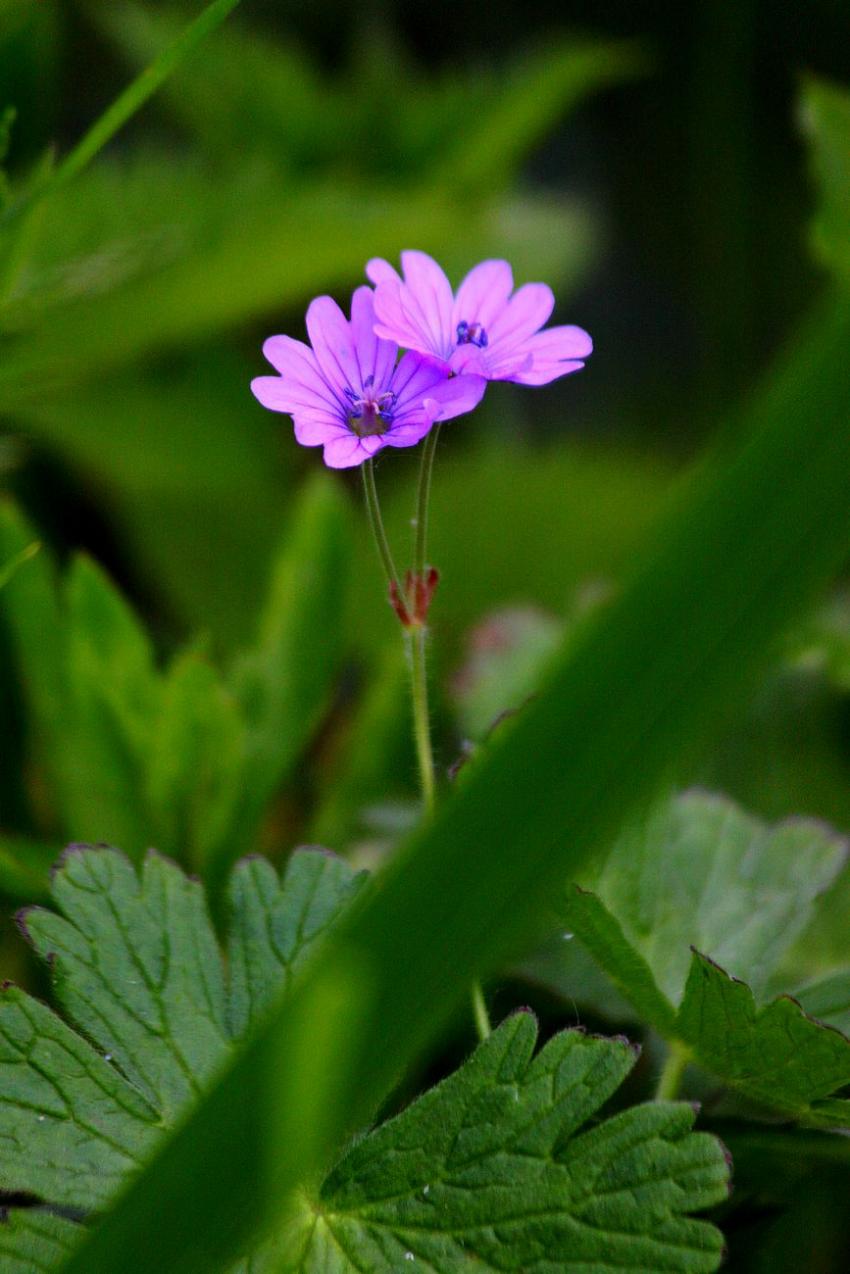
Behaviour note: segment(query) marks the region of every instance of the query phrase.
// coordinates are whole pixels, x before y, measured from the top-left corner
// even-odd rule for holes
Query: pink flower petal
[[[416,310],[412,318],[408,315],[402,300],[402,284],[396,280],[389,280],[378,285],[374,295],[375,321],[375,332],[381,338],[392,341],[401,346],[418,349],[427,344],[429,336],[421,320],[421,316]]]
[[[489,349],[495,358],[522,342],[535,333],[548,321],[554,307],[554,295],[547,285],[539,283],[530,283],[519,288],[506,306],[487,329],[489,341]]]
[[[529,386],[539,386],[547,384],[567,374],[581,370],[585,367],[584,361],[566,361],[542,364],[535,363],[529,370],[521,371],[514,375],[504,379],[509,379],[517,383]]]
[[[365,273],[371,282],[376,286],[385,282],[400,282],[400,276],[393,266],[383,258],[372,258],[366,265]]]
[[[345,389],[359,384],[359,366],[355,351],[351,328],[342,311],[330,296],[322,296],[313,300],[307,310],[306,323],[309,337],[320,370],[342,403],[346,402]]]
[[[415,352],[408,352],[402,357],[395,371],[392,383],[392,389],[396,396],[394,412],[396,421],[407,414],[421,412],[424,399],[437,385],[447,382],[448,377],[432,359]]]
[[[362,389],[370,376],[377,391],[389,383],[395,365],[397,346],[393,341],[379,338],[375,332],[374,296],[370,288],[363,286],[355,291],[352,299],[351,320],[351,331],[360,374],[359,384],[351,387]]]
[[[329,405],[311,390],[298,386],[279,376],[264,376],[255,378],[251,381],[251,389],[254,395],[263,406],[270,410],[289,413],[302,410],[329,415],[335,414],[338,423],[340,410],[338,403]]]
[[[349,432],[337,417],[306,414],[300,412],[293,416],[294,430],[296,439],[301,445],[310,446],[324,444],[335,438],[350,436]]]
[[[325,441],[323,456],[326,466],[337,469],[353,467],[362,464],[384,445],[384,436],[368,436],[361,439],[349,432],[344,432]]]
[[[284,395],[288,391],[293,401],[303,405],[323,405],[331,409],[338,407],[338,400],[322,374],[312,350],[302,342],[282,335],[268,338],[263,346],[264,355],[280,373],[281,379],[275,410],[290,410],[285,406]]]
[[[449,420],[473,410],[481,401],[487,386],[487,379],[481,376],[467,374],[454,377],[435,386],[430,392],[424,403],[428,415],[432,414],[435,421]]]
[[[476,265],[466,276],[458,289],[453,309],[452,332],[454,337],[458,323],[465,321],[469,323],[479,323],[488,331],[499,313],[507,303],[513,288],[513,275],[509,263],[502,260],[487,260]]]
[[[544,330],[529,338],[524,347],[531,355],[531,366],[511,378],[520,383],[530,385],[546,384],[559,377],[581,369],[584,365],[583,360],[592,353],[593,343],[588,333],[579,327],[571,325],[563,325]]]
[[[419,346],[420,352],[433,354],[442,357],[446,357],[454,342],[454,331],[452,326],[453,298],[451,286],[443,270],[427,253],[410,250],[401,253],[404,282],[402,290],[402,302],[411,319],[417,319],[429,342],[423,347]]]
[[[383,440],[386,445],[394,447],[406,447],[416,445],[430,430],[434,420],[423,412],[420,420],[412,420],[406,423],[396,424],[383,436]]]

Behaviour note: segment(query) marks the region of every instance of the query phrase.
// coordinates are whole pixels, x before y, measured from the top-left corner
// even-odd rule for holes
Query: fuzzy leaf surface
[[[804,1005],[814,1011],[835,999],[835,1016],[820,1013],[832,1026],[807,1016],[796,1001],[784,995],[760,1007],[758,1002],[783,958],[809,920],[818,894],[829,886],[845,859],[844,842],[820,823],[803,819],[789,820],[771,828],[723,798],[691,792],[673,800],[621,839],[596,879],[598,894],[576,889],[568,899],[565,920],[641,1016],[667,1038],[686,1043],[695,1061],[759,1104],[807,1122],[844,1125],[847,1118],[844,1102],[825,1100],[850,1080],[850,1040],[831,1027],[844,1025],[842,985],[813,986]]]
[[[783,955],[806,925],[816,898],[834,879],[847,855],[845,841],[818,821],[794,818],[770,827],[728,799],[703,792],[688,792],[666,803],[621,837],[591,886],[606,908],[617,918],[625,937],[650,967],[660,989],[675,1005],[680,1002],[690,967],[690,948],[695,947],[748,981],[757,995],[762,991]]]
[[[71,1252],[77,1240],[79,1227],[70,1221],[36,1209],[15,1209],[0,1218],[0,1266],[5,1274],[46,1274],[56,1269],[62,1259]]]
[[[809,1018],[794,999],[784,995],[759,1008],[749,987],[731,977],[707,957],[695,953],[677,1024],[677,1035],[692,1047],[702,1063],[754,1100],[770,1108],[814,1124],[850,1127],[850,1101],[830,1098],[830,1094],[850,1083],[850,1040],[839,1031]]]
[[[411,1259],[434,1274],[463,1269],[571,1269],[712,1271],[718,1266],[723,1242],[715,1227],[687,1215],[725,1198],[728,1170],[722,1147],[710,1136],[692,1133],[692,1108],[664,1103],[630,1109],[586,1132],[579,1132],[618,1088],[636,1060],[632,1046],[568,1030],[534,1056],[537,1024],[524,1012],[505,1022],[459,1071],[349,1150],[319,1192],[276,1238],[237,1266],[232,1274],[265,1274],[273,1270],[388,1271]],[[361,881],[343,861],[315,850],[296,853],[282,881],[270,863],[256,858],[239,863],[230,882],[231,919],[226,976],[199,886],[165,858],[151,855],[140,871],[114,849],[81,847],[67,853],[53,880],[54,912],[34,907],[20,921],[39,952],[51,961],[59,1003],[85,1039],[44,1005],[12,986],[0,1000],[0,1189],[26,1192],[48,1204],[100,1211],[148,1156],[226,1057],[234,1041],[258,1021],[356,891]],[[41,1274],[56,1267],[82,1234],[77,1224],[38,1210],[17,1209],[0,1229],[0,1248],[13,1274]]]
[[[712,1225],[685,1215],[726,1198],[729,1171],[721,1145],[709,1135],[691,1133],[694,1115],[689,1105],[661,1103],[635,1107],[581,1132],[632,1069],[636,1053],[625,1040],[594,1038],[574,1029],[555,1036],[535,1057],[536,1025],[533,1015],[523,1011],[506,1020],[459,1070],[350,1150],[327,1180],[313,1209],[305,1209],[303,1248],[286,1269],[299,1274],[352,1274],[363,1271],[418,1270],[433,1274],[522,1270],[543,1274],[563,1272],[714,1271],[721,1261],[722,1240]]]
[[[52,969],[58,1003],[78,1034],[48,1007],[14,986],[0,996],[0,1190],[27,1193],[47,1203],[87,1210],[102,1208],[151,1154],[158,1140],[198,1096],[239,1038],[294,972],[348,900],[356,878],[343,862],[321,852],[301,851],[293,855],[282,881],[271,864],[252,860],[238,865],[231,880],[230,977],[225,972],[201,886],[164,858],[150,854],[140,872],[121,854],[109,848],[74,847],[66,854],[52,880],[52,900],[58,911],[34,908],[21,914],[20,926]]]

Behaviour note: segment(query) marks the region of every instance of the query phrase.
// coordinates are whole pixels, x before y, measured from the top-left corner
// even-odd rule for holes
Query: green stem
[[[413,728],[423,805],[427,815],[433,814],[436,798],[436,783],[429,714],[426,654],[426,627],[420,623],[405,632],[410,673]],[[426,567],[428,519],[431,480],[438,430],[436,425],[426,438],[421,459],[416,507],[416,528],[414,554],[414,573],[420,578]],[[399,597],[404,598],[400,577],[397,572],[382,519],[374,472],[374,464],[370,458],[361,467],[366,505],[370,526],[388,583],[396,587]],[[491,1025],[481,985],[476,979],[470,989],[473,1015],[479,1039],[483,1042],[491,1034]]]
[[[412,629],[408,634],[414,733],[423,805],[427,814],[432,814],[435,805],[436,789],[433,754],[430,727],[425,646],[426,631],[423,625]]]
[[[689,1047],[674,1039],[669,1046],[669,1051],[660,1074],[655,1096],[657,1101],[667,1101],[676,1099],[679,1094],[684,1073],[691,1057]]]
[[[426,652],[426,631],[423,625],[411,630],[409,646],[414,733],[423,804],[427,813],[433,813],[436,793],[435,774],[429,715]],[[426,566],[429,500],[434,457],[440,426],[435,424],[425,439],[421,457],[416,505],[414,560],[414,576],[421,579]]]
[[[431,429],[425,440],[422,452],[417,496],[414,571],[419,574],[423,573],[426,563],[428,523],[431,481],[435,452],[441,426],[437,423]]]
[[[476,979],[472,984],[471,991],[471,997],[474,1020],[479,1039],[482,1043],[490,1036],[492,1029],[489,1015],[480,981]]]
[[[403,597],[401,582],[393,560],[382,518],[375,480],[373,459],[368,459],[361,467],[366,505],[369,522],[388,583],[396,587],[399,597]]]
[[[424,805],[429,813],[433,811],[435,798],[434,766],[429,723],[425,648],[426,630],[422,626],[411,633],[411,666],[415,735]],[[434,460],[440,429],[439,424],[435,424],[425,439],[421,457],[416,507],[414,562],[414,571],[419,578],[423,575],[427,564],[427,542],[431,483]],[[470,993],[473,1016],[479,1040],[483,1042],[490,1036],[492,1028],[481,984],[477,979],[471,984]]]
[[[423,802],[426,812],[430,814],[434,809],[436,787],[430,734],[425,647],[425,629],[421,625],[405,633],[411,679],[414,736]],[[382,518],[375,480],[373,460],[369,459],[361,467],[367,511],[371,528],[388,583],[396,586],[399,598],[405,598],[401,582],[395,566]]]

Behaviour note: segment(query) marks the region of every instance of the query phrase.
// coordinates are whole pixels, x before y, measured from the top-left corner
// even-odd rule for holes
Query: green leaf
[[[310,840],[341,850],[362,832],[365,808],[371,803],[385,800],[396,789],[404,790],[404,780],[416,771],[409,720],[408,679],[402,643],[388,644],[376,664],[369,669],[370,679],[344,728],[344,736],[317,776],[320,783],[318,810],[310,832]]]
[[[546,662],[560,645],[563,638],[563,625],[553,617],[535,609],[514,607],[491,613],[469,635],[467,660],[454,677],[453,686],[460,726],[466,737],[479,740],[484,738],[503,713],[519,709],[542,682]]]
[[[74,1024],[111,1058],[146,1101],[168,1124],[197,1093],[224,1056],[228,1041],[224,976],[200,883],[188,879],[175,864],[155,854],[146,858],[140,880],[128,859],[112,850],[72,849],[65,857],[53,883],[53,897],[62,914],[36,908],[24,914],[25,931],[42,957],[51,959],[58,1002]]]
[[[449,190],[462,186],[505,187],[521,162],[558,122],[593,92],[632,77],[645,69],[645,60],[633,44],[570,39],[556,43],[512,65],[438,78],[411,65],[384,26],[373,25],[352,51],[349,65],[331,77],[315,68],[305,51],[273,41],[236,23],[228,29],[228,38],[207,48],[203,66],[188,66],[178,81],[165,86],[164,96],[174,114],[215,153],[231,154],[247,146],[270,149],[290,171],[341,169],[392,178],[393,184],[414,180],[429,169]],[[177,28],[169,14],[132,4],[104,6],[89,5],[92,19],[136,65],[142,65]],[[342,133],[336,125],[341,111],[346,111],[347,127]],[[396,102],[393,112],[381,108],[386,97]]]
[[[764,988],[785,953],[805,927],[817,896],[830,885],[846,859],[846,843],[834,832],[815,820],[791,819],[770,827],[724,798],[694,791],[672,799],[624,832],[592,884],[603,905],[616,917],[627,940],[652,970],[656,983],[673,1004],[681,1000],[693,946],[747,981],[757,994]],[[579,922],[574,923],[571,904],[567,922],[583,937]],[[594,952],[600,958],[604,944],[595,943]]]
[[[153,729],[159,710],[161,689],[149,640],[126,602],[97,565],[81,556],[75,560],[66,582],[64,615],[67,700],[61,735],[52,741],[57,750],[65,831],[74,840],[111,840],[133,856],[139,856],[150,843],[152,821],[145,793],[145,774],[154,743]]]
[[[813,227],[813,245],[817,256],[831,269],[850,278],[850,92],[845,88],[808,75],[804,82],[801,101],[801,114],[804,130],[809,140],[812,172],[820,197]]]
[[[261,315],[276,314],[318,292],[344,288],[362,277],[363,261],[377,251],[394,258],[411,241],[436,251],[447,244],[446,263],[451,270],[498,251],[512,258],[518,278],[545,274],[575,282],[587,271],[596,238],[590,219],[576,205],[528,197],[508,202],[486,201],[472,210],[430,187],[403,194],[395,188],[322,182],[295,188],[281,201],[279,175],[269,164],[255,165],[226,179],[218,171],[204,174],[201,181],[171,160],[171,183],[178,209],[187,202],[179,184],[185,179],[201,189],[170,258],[99,293],[88,290],[71,298],[44,323],[8,342],[0,375],[0,404],[6,412],[27,413],[74,385],[157,352],[195,344]],[[148,198],[149,233],[173,241],[176,229],[171,216],[163,223],[163,206],[173,214],[171,206]],[[26,319],[26,304],[23,319],[13,306],[5,321],[13,325]],[[62,216],[64,200],[57,196],[52,213]],[[122,169],[117,170],[112,183],[120,188]],[[280,242],[291,244],[291,250],[281,255]]]
[[[294,512],[290,529],[277,559],[254,647],[237,661],[233,671],[233,688],[248,723],[244,792],[239,822],[250,830],[271,795],[288,774],[327,705],[341,654],[342,625],[347,583],[349,513],[338,487],[321,475],[309,482]]]
[[[592,92],[634,77],[646,69],[646,60],[634,45],[571,40],[559,43],[536,54],[504,76],[498,94],[494,94],[457,134],[455,144],[448,147],[441,166],[443,171],[465,187],[500,186],[514,176],[521,162],[562,116]]]
[[[28,564],[27,570],[18,570],[0,592],[0,612],[7,630],[28,709],[27,722],[32,736],[28,741],[31,756],[40,754],[40,761],[47,762],[51,777],[55,784],[59,758],[55,747],[62,725],[62,715],[65,699],[65,674],[62,644],[63,635],[54,568],[48,553],[43,550]],[[37,538],[34,529],[11,502],[3,500],[0,504],[0,560],[5,561],[20,557]]]
[[[668,1037],[672,1034],[676,1013],[675,1007],[659,987],[653,969],[637,947],[627,936],[618,920],[593,893],[576,887],[568,898],[564,919],[579,939],[637,1011],[640,1018]]]
[[[405,1112],[354,1145],[326,1181],[316,1201],[304,1207],[302,1251],[281,1268],[306,1272],[321,1269],[338,1274],[411,1268],[430,1271],[530,1269],[615,1271],[628,1270],[713,1271],[722,1259],[722,1237],[711,1225],[683,1215],[721,1202],[728,1192],[728,1167],[720,1143],[705,1134],[692,1134],[693,1109],[665,1103],[632,1108],[582,1133],[632,1068],[636,1053],[626,1042],[567,1031],[553,1038],[532,1061],[537,1027],[531,1014],[522,1012],[505,1021],[457,1072],[413,1103]]]
[[[139,876],[128,860],[113,849],[76,847],[67,852],[53,878],[52,893],[58,912],[34,907],[20,914],[19,924],[40,955],[49,961],[59,1004],[80,1035],[40,1002],[12,986],[0,998],[0,1190],[30,1193],[45,1202],[87,1210],[104,1206],[149,1156],[159,1138],[197,1098],[242,1035],[290,979],[350,898],[357,882],[346,864],[322,852],[295,853],[282,882],[268,862],[246,861],[234,872],[230,897],[232,914],[228,980],[207,912],[202,887],[161,856],[150,854]]]
[[[758,1009],[754,995],[764,992],[785,955],[811,916],[818,893],[829,885],[845,860],[845,842],[813,820],[788,820],[772,829],[723,798],[692,792],[669,802],[622,837],[596,877],[598,895],[578,889],[568,900],[565,920],[641,1016],[669,1040],[685,1043],[695,1061],[753,1100],[788,1116],[826,1123],[847,1121],[841,1103],[812,1108],[850,1080],[850,1040],[805,1016],[797,1002],[783,996]],[[736,975],[731,979],[718,964],[720,960]]]
[[[79,1227],[72,1222],[36,1209],[15,1209],[0,1216],[0,1258],[4,1274],[50,1274],[72,1250],[79,1237]]]
[[[258,362],[227,355],[218,347],[214,353],[144,375],[125,372],[119,379],[105,377],[67,393],[52,396],[28,413],[23,428],[65,459],[84,480],[111,494],[111,514],[133,558],[162,591],[185,631],[207,630],[215,635],[216,647],[233,648],[237,640],[246,640],[261,599],[273,551],[277,546],[291,485],[280,456],[278,423],[258,408],[254,413],[245,391]],[[111,208],[127,206],[127,181],[104,183],[103,200],[90,209],[93,224],[103,225]],[[158,198],[179,217],[183,210],[170,182],[164,190],[150,191],[150,171],[134,176],[134,197]],[[120,392],[121,426],[114,425],[115,400]],[[211,552],[211,527],[215,528],[215,552]]]
[[[702,954],[695,952],[676,1026],[677,1035],[692,1048],[701,1062],[751,1099],[772,1110],[815,1124],[850,1127],[850,1101],[826,1100],[834,1091],[850,1083],[850,1040],[838,1031],[824,1026],[807,1017],[794,999],[785,995],[758,1009],[751,990]]]
[[[836,1028],[850,1037],[850,970],[842,969],[813,980],[794,991],[794,997],[808,1015]]]
[[[161,1274],[210,1274],[244,1251],[265,1219],[382,1100],[402,1069],[430,1039],[465,995],[472,975],[494,967],[528,937],[560,881],[580,876],[591,858],[676,767],[690,763],[756,676],[788,622],[805,610],[844,558],[850,541],[850,367],[846,358],[850,320],[846,298],[837,298],[796,338],[790,360],[750,404],[745,441],[733,454],[727,445],[681,495],[631,580],[563,661],[553,665],[547,685],[431,820],[421,826],[369,888],[290,995],[65,1268],[64,1274],[145,1274],[143,1251],[155,1226]],[[316,1027],[328,987],[354,966],[363,994],[354,1015],[322,1034]],[[300,1112],[309,1093],[334,1104],[319,1135],[307,1140]],[[269,1103],[275,1132],[243,1115]],[[281,1066],[270,1083],[270,1049]],[[334,1062],[333,1084],[321,1088]]]
[[[363,882],[364,875],[355,875],[342,859],[322,851],[297,852],[282,883],[273,867],[263,858],[248,858],[235,866],[230,886],[231,917],[227,964],[230,972],[228,1014],[231,1033],[238,1038],[261,1020],[275,996],[289,987],[296,972]]]
[[[17,571],[38,552],[41,547],[39,541],[35,541],[21,550],[10,560],[5,562],[0,568],[0,588],[4,587],[14,576]]]
[[[252,859],[237,866],[231,889],[233,916],[228,954],[229,990],[198,885],[161,857],[148,857],[140,880],[131,864],[114,850],[82,848],[66,854],[52,888],[61,914],[34,908],[22,920],[38,952],[51,960],[59,1003],[95,1049],[42,1005],[14,987],[0,1000],[0,1133],[7,1148],[0,1171],[1,1186],[78,1209],[104,1206],[198,1093],[231,1044],[258,1022],[347,902],[359,882],[341,860],[318,852],[295,855],[283,884],[269,863]],[[347,1153],[302,1218],[308,1243],[296,1268],[312,1269],[330,1236],[347,1255],[338,1269],[391,1269],[409,1251],[435,1271],[477,1256],[482,1269],[503,1269],[542,1251],[615,1270],[628,1260],[637,1268],[711,1272],[719,1263],[723,1242],[714,1227],[684,1216],[725,1198],[729,1167],[715,1139],[690,1133],[695,1113],[687,1106],[660,1104],[629,1110],[579,1136],[579,1130],[614,1093],[633,1065],[636,1052],[622,1040],[602,1040],[573,1030],[555,1038],[532,1062],[537,1026],[524,1012],[506,1022],[460,1071]],[[27,1257],[37,1238],[49,1255],[70,1249],[75,1227],[22,1212],[14,1216],[15,1243]]]
[[[174,660],[163,683],[159,712],[151,732],[156,744],[151,748],[147,768],[148,795],[158,833],[156,844],[166,853],[181,854],[187,864],[204,875],[212,862],[219,864],[222,856],[232,858],[237,853],[235,815],[241,796],[244,765],[246,728],[233,694],[223,684],[214,667],[198,653],[190,650]]]

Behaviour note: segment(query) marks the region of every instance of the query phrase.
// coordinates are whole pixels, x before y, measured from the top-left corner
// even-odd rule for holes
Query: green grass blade
[[[752,406],[744,443],[731,455],[726,450],[689,482],[629,585],[554,669],[547,687],[493,746],[435,818],[412,837],[389,870],[379,876],[304,981],[65,1268],[63,1274],[144,1274],[154,1234],[160,1274],[213,1274],[250,1240],[269,1201],[281,1208],[284,1191],[319,1165],[320,1145],[298,1140],[299,1110],[312,1073],[331,1075],[323,1134],[328,1150],[370,1115],[405,1066],[459,1003],[473,974],[490,968],[519,943],[540,908],[616,831],[622,820],[711,735],[761,666],[787,623],[807,605],[850,548],[850,298],[835,298],[797,341],[793,356]],[[345,1041],[344,1063],[327,1032],[317,1028],[316,1010],[329,985],[353,969],[363,971],[356,1022],[349,1018],[332,1036]]]
[[[3,220],[14,219],[32,205],[72,179],[88,165],[91,161],[138,111],[206,37],[220,25],[236,7],[240,0],[213,0],[147,68],[141,72],[95,122],[83,137],[43,184],[37,184],[20,199],[12,203]]]

